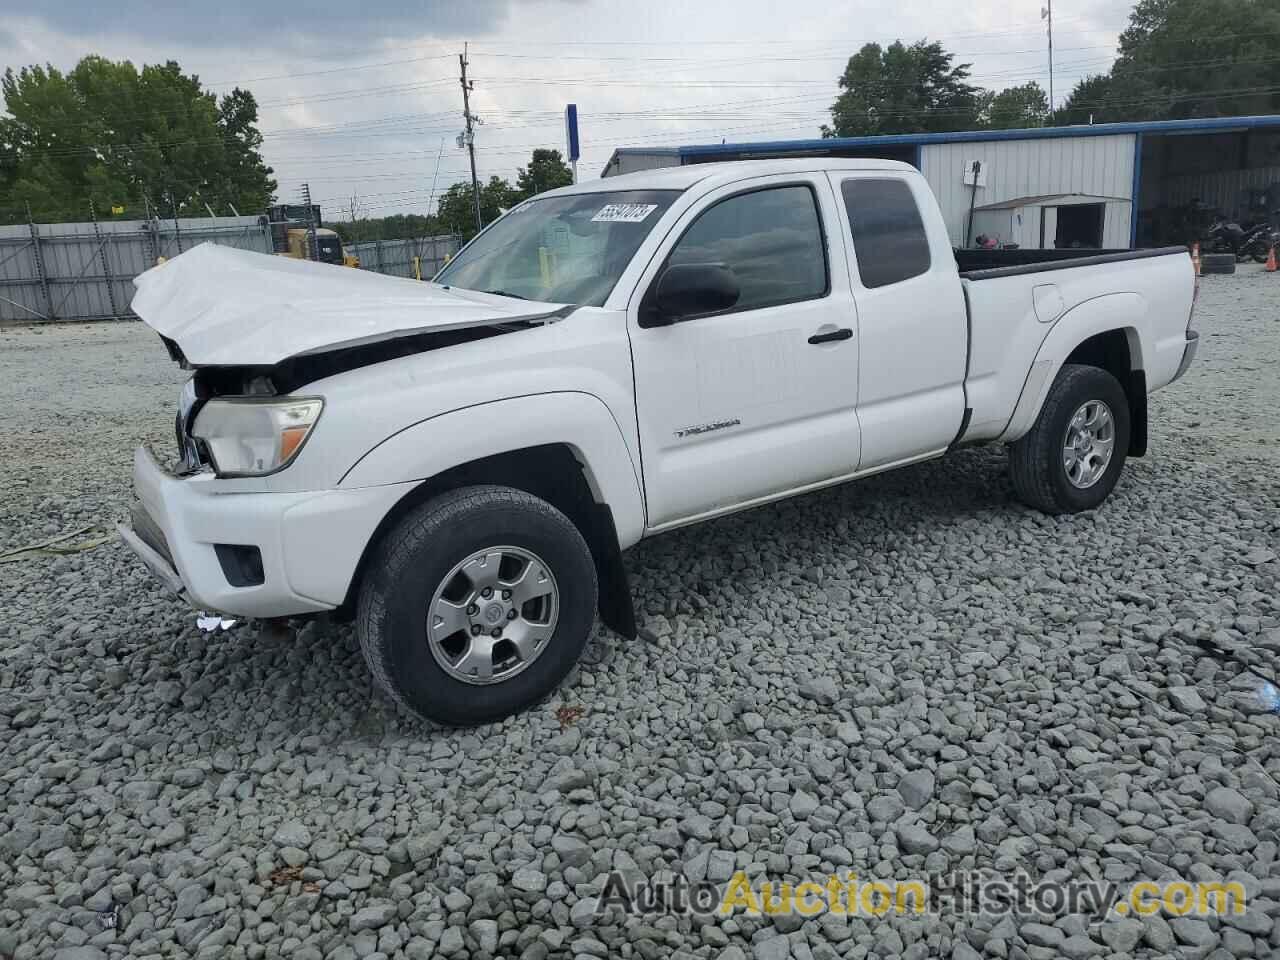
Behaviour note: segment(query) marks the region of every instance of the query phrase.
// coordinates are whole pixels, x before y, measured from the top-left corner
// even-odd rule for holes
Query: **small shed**
[[[1128,246],[1130,230],[1130,202],[1128,198],[1077,193],[1059,193],[1022,197],[975,206],[967,238],[972,242],[982,235],[994,239],[1001,245],[1011,244],[1030,249],[1102,248],[1113,249]]]

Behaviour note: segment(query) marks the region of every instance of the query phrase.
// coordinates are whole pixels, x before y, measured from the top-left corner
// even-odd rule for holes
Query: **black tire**
[[[471,725],[501,719],[539,700],[552,691],[573,667],[586,643],[593,624],[597,600],[596,572],[589,547],[574,524],[551,504],[522,491],[500,486],[471,486],[446,493],[409,511],[377,544],[360,588],[356,625],[362,651],[377,684],[399,705],[428,719],[451,725]],[[435,658],[426,635],[428,609],[436,590],[455,566],[478,550],[505,545],[530,551],[550,569],[559,591],[559,610],[553,635],[523,669],[507,679],[479,685],[451,676]]]
[[[1236,256],[1231,253],[1212,253],[1201,256],[1201,274],[1234,274],[1236,267]]]
[[[1036,421],[1030,431],[1010,446],[1010,475],[1016,495],[1027,505],[1052,515],[1078,512],[1095,508],[1108,496],[1118,480],[1126,458],[1130,436],[1130,410],[1125,392],[1114,376],[1101,368],[1076,364],[1065,364],[1057,375]],[[1110,409],[1114,426],[1114,446],[1110,462],[1103,474],[1091,486],[1079,488],[1070,481],[1062,458],[1069,422],[1079,408],[1091,400],[1104,401]]]

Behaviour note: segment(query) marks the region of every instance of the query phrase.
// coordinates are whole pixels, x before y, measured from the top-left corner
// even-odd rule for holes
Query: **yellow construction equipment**
[[[271,223],[274,249],[277,255],[298,259],[312,259],[308,254],[309,233],[314,230],[316,248],[314,258],[321,262],[354,267],[361,266],[357,256],[345,254],[341,237],[333,230],[320,226],[321,220],[319,207],[313,205],[309,215],[306,206],[290,205],[277,205],[269,209],[267,219]],[[313,226],[308,226],[308,219]]]

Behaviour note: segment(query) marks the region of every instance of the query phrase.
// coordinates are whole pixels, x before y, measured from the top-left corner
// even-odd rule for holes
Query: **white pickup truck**
[[[165,468],[144,448],[135,453],[134,483],[140,502],[122,537],[164,582],[202,608],[268,619],[336,611],[353,616],[371,671],[395,702],[435,720],[467,724],[499,718],[548,694],[578,658],[596,616],[628,637],[637,634],[621,552],[651,534],[989,442],[1008,443],[1013,488],[1026,503],[1053,514],[1095,508],[1114,487],[1127,456],[1146,452],[1147,394],[1179,378],[1195,355],[1193,267],[1184,248],[1058,259],[1062,251],[1018,252],[1021,265],[964,271],[977,252],[954,252],[930,190],[916,169],[890,161],[822,158],[687,166],[622,176],[547,192],[514,208],[477,236],[428,284],[202,245],[140,276],[133,307],[193,376],[183,391],[177,422],[178,462]]]

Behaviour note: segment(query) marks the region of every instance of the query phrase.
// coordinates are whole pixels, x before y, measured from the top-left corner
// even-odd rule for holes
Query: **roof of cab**
[[[773,175],[816,171],[871,170],[917,173],[911,164],[897,161],[868,158],[807,157],[802,158],[766,159],[709,163],[657,168],[588,181],[539,194],[539,199],[553,196],[633,190],[684,190],[703,181],[726,182]]]

